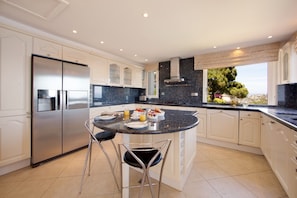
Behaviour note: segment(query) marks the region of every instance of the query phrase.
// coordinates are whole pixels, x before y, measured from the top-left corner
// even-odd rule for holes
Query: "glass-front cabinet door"
[[[131,86],[132,84],[132,69],[128,67],[125,67],[124,70],[124,85],[128,85]]]
[[[159,73],[156,69],[155,71],[148,71],[147,74],[147,97],[150,98],[158,98],[159,96]]]
[[[119,85],[120,84],[121,74],[121,70],[119,65],[114,63],[113,63],[109,65],[109,83],[111,84],[115,84]]]

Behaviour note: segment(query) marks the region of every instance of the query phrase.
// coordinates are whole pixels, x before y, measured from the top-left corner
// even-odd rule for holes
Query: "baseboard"
[[[3,175],[4,175],[17,170],[30,166],[30,158],[25,160],[24,160],[14,163],[1,167],[0,168],[0,176]]]
[[[197,137],[197,142],[199,142],[213,145],[223,147],[232,149],[242,151],[251,153],[260,155],[264,155],[263,154],[260,148],[253,147],[242,145],[226,142],[219,141],[205,138],[201,137]]]

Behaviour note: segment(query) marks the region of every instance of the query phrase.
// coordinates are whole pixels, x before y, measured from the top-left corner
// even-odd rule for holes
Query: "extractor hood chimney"
[[[180,60],[177,56],[176,58],[172,58],[170,61],[170,79],[165,79],[164,82],[165,84],[170,85],[179,84],[183,84],[185,83],[185,79],[181,77],[180,76],[180,63],[179,65]]]

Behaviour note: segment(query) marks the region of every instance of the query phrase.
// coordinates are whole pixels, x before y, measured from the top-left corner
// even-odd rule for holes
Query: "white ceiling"
[[[297,30],[297,0],[37,0],[0,0],[0,15],[58,36],[78,42],[89,46],[124,58],[130,61],[142,64],[165,61],[173,57],[187,58],[195,55],[231,49],[238,47],[244,47],[286,40]],[[145,12],[150,15],[146,18],[142,17]],[[75,29],[77,34],[71,33]],[[271,39],[266,38],[271,35]],[[104,40],[104,44],[99,43]],[[217,46],[216,50],[212,46]]]

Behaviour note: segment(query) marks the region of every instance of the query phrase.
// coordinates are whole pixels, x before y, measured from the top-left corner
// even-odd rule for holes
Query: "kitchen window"
[[[248,65],[240,66],[236,66],[237,74],[235,81],[242,83],[248,89],[249,93],[246,99],[239,100],[240,102],[247,101],[252,105],[275,105],[277,101],[276,93],[276,89],[277,81],[276,83],[277,66],[277,62],[269,62],[267,63],[260,63]],[[204,87],[203,100],[204,104],[209,102],[208,93],[208,70],[205,68],[203,76],[204,74],[203,80],[204,78],[203,87]],[[222,98],[219,94],[217,97]],[[231,101],[226,101],[229,102]]]

